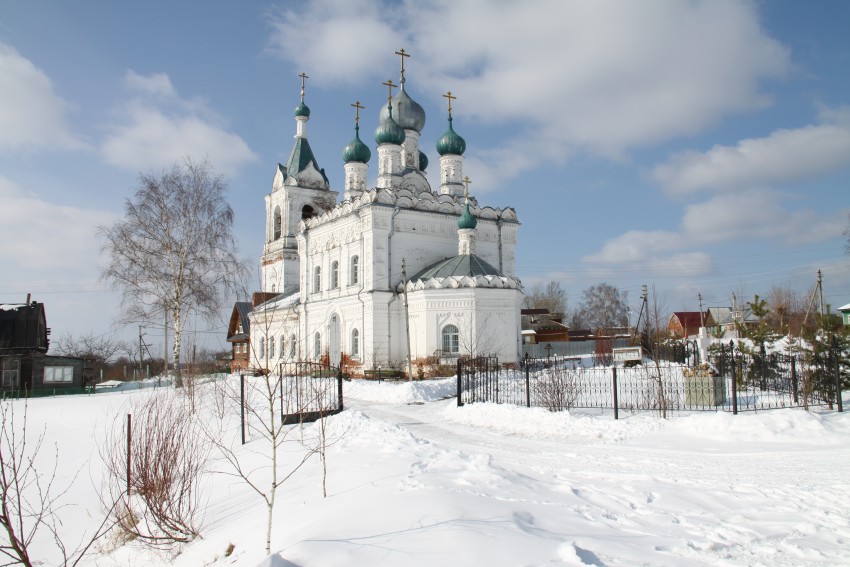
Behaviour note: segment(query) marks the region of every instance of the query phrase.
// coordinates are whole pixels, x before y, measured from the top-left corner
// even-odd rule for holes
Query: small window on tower
[[[315,216],[315,213],[314,208],[308,205],[305,205],[302,209],[302,220],[306,220]]]
[[[357,285],[359,282],[359,256],[354,255],[351,259],[350,266],[350,285]]]
[[[313,291],[315,293],[321,292],[321,267],[316,266],[314,270],[314,274]]]
[[[281,212],[279,207],[275,207],[274,213],[273,224],[273,240],[278,240],[281,236]]]

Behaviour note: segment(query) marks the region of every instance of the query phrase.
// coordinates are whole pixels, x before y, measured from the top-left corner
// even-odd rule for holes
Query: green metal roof
[[[302,172],[311,162],[315,169],[321,173],[326,182],[328,181],[326,176],[323,170],[319,168],[309,143],[307,139],[302,137],[297,137],[289,158],[286,164],[286,172],[288,176],[297,178],[299,173]]]
[[[441,260],[429,266],[410,278],[410,281],[427,280],[433,278],[461,277],[466,276],[472,277],[477,276],[494,276],[503,277],[498,269],[494,267],[479,257],[473,254],[465,254]]]
[[[295,109],[294,113],[296,117],[302,116],[309,118],[310,114],[310,110],[308,106],[302,100],[299,104]]]
[[[356,126],[355,131],[355,137],[349,144],[344,147],[342,154],[343,160],[348,163],[354,162],[367,163],[371,157],[371,152],[367,145],[360,140],[359,135],[359,126]]]
[[[452,118],[449,114],[448,121],[448,128],[441,138],[437,141],[436,146],[437,151],[441,156],[447,154],[458,155],[462,155],[466,148],[466,143],[464,139],[453,130],[452,123]]]
[[[385,119],[382,119],[375,133],[375,139],[377,144],[387,144],[400,145],[404,143],[406,136],[404,129],[394,120],[391,109]]]
[[[458,219],[457,224],[458,229],[475,229],[477,225],[477,220],[471,212],[469,206],[468,201],[465,206],[464,211]]]
[[[419,169],[424,172],[425,171],[427,167],[429,162],[427,157],[425,153],[423,153],[420,149],[419,154]]]

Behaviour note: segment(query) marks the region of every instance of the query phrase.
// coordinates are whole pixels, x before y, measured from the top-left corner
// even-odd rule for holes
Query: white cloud
[[[200,99],[184,99],[179,96],[166,74],[143,76],[129,70],[125,76],[125,86],[131,93],[131,98],[118,111],[119,119],[110,129],[101,146],[102,154],[108,163],[134,170],[160,169],[189,156],[199,159],[208,158],[217,170],[230,176],[242,165],[258,160],[257,156],[239,135],[228,131],[220,118]]]
[[[74,150],[85,148],[86,144],[75,138],[68,124],[67,115],[71,106],[54,92],[52,83],[44,72],[10,46],[0,42],[0,150],[25,151],[43,148],[52,148]]]
[[[809,210],[791,210],[782,206],[787,197],[778,191],[762,190],[750,190],[732,194],[717,195],[703,202],[685,206],[679,230],[671,231],[629,231],[606,242],[600,251],[582,258],[585,263],[614,266],[623,264],[642,263],[649,268],[667,270],[667,273],[686,273],[693,275],[694,265],[708,271],[711,267],[711,258],[698,250],[708,245],[724,242],[769,239],[789,245],[814,243],[840,237],[845,228],[849,209],[835,211],[824,214]]]
[[[49,277],[54,283],[75,274],[79,277],[85,273],[88,280],[93,281],[98,276],[96,263],[99,256],[99,244],[95,235],[96,226],[112,223],[117,216],[108,212],[50,203],[36,196],[25,192],[11,180],[0,176],[0,263],[7,274],[25,274],[30,281]]]
[[[771,186],[797,182],[847,167],[850,163],[850,110],[844,109],[822,109],[820,116],[830,122],[796,129],[782,129],[774,131],[767,137],[741,140],[736,146],[716,146],[706,152],[687,151],[675,155],[654,169],[653,177],[668,193],[677,194],[693,193],[703,189],[729,191],[745,188]]]
[[[273,18],[272,48],[277,55],[309,71],[318,83],[373,81],[393,72],[392,52],[403,46],[414,56],[407,64],[410,92],[436,100],[447,88],[458,95],[455,113],[486,123],[518,123],[517,139],[535,139],[560,151],[574,147],[605,156],[619,156],[628,150],[697,132],[728,114],[762,108],[771,101],[758,90],[760,80],[784,76],[790,68],[788,51],[761,29],[753,2],[673,1],[637,2],[540,0],[517,3],[489,0],[378,4],[359,2],[350,6],[339,0],[322,0],[282,11]],[[541,162],[537,145],[526,147],[527,165]]]

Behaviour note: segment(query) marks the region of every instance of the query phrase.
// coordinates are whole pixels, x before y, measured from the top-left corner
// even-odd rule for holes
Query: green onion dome
[[[419,154],[419,167],[420,171],[425,171],[428,165],[428,159],[426,155],[420,149]]]
[[[410,129],[421,132],[425,124],[425,113],[423,108],[407,94],[404,88],[404,83],[402,80],[400,91],[392,98],[392,105],[396,122],[404,129]],[[389,104],[385,104],[382,108],[378,118],[383,121],[389,114]]]
[[[359,124],[355,129],[355,138],[347,145],[343,148],[342,156],[345,163],[358,162],[366,164],[371,157],[371,152],[367,145],[360,140],[359,135]]]
[[[459,218],[457,223],[458,229],[475,229],[477,225],[477,220],[472,214],[469,207],[469,203],[467,201],[463,212]]]
[[[448,129],[437,142],[436,145],[437,152],[442,156],[447,154],[462,155],[466,148],[466,143],[464,139],[453,130],[452,123],[452,118],[449,114],[448,123]]]
[[[310,110],[302,100],[299,105],[295,109],[295,117],[305,117],[309,118],[310,114]]]
[[[375,137],[376,143],[380,145],[385,144],[402,145],[406,137],[404,130],[393,118],[392,113],[391,107],[385,119],[382,119],[375,133]]]

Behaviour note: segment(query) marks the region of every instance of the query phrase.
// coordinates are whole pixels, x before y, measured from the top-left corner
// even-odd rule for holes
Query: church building
[[[427,357],[454,358],[465,355],[496,355],[501,362],[517,362],[521,348],[520,329],[522,286],[516,275],[515,247],[519,223],[514,209],[483,206],[468,194],[469,179],[462,174],[466,141],[452,129],[452,92],[442,96],[448,99],[447,128],[436,144],[440,171],[440,188],[433,189],[424,173],[429,161],[418,145],[426,120],[424,109],[407,93],[403,51],[400,84],[384,83],[390,96],[379,114],[374,137],[376,147],[375,178],[370,180],[371,149],[360,139],[360,103],[355,103],[354,139],[342,150],[345,178],[342,197],[332,189],[308,142],[308,124],[311,112],[304,101],[304,73],[301,77],[301,101],[295,109],[295,141],[287,162],[276,167],[271,193],[266,195],[266,238],[260,262],[261,292],[254,296],[269,300],[251,306],[250,323],[251,367],[275,368],[279,363],[304,360],[354,363],[362,367],[407,370],[410,361]]]

